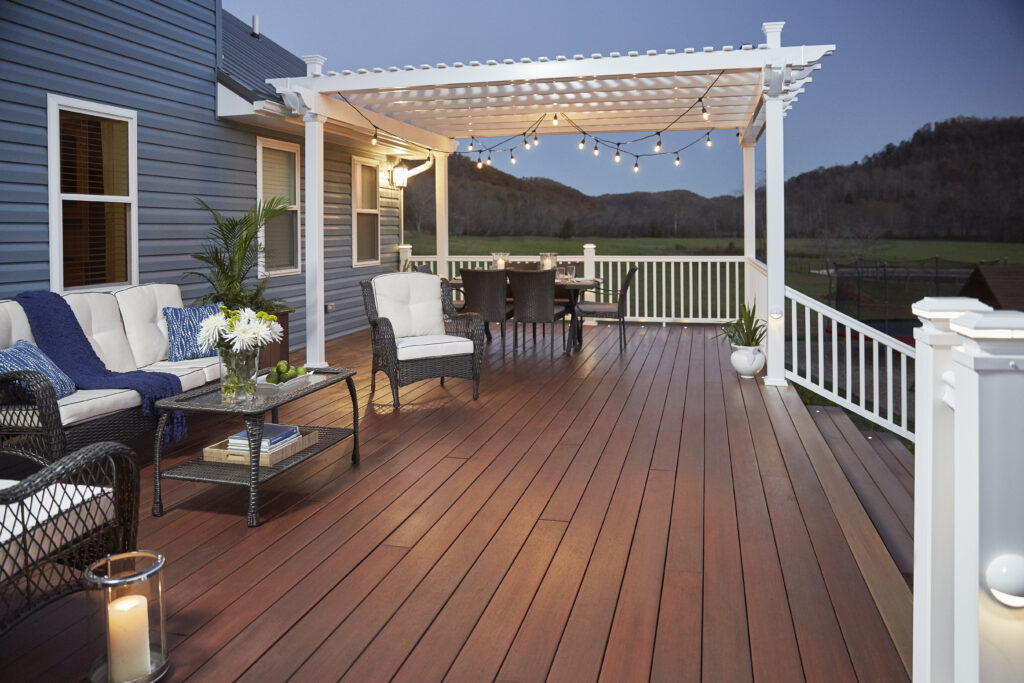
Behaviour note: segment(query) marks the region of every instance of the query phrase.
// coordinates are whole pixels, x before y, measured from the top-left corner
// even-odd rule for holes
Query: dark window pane
[[[129,205],[119,203],[73,201],[63,201],[63,242],[64,284],[65,288],[123,283],[129,280]]]
[[[128,122],[113,120],[67,111],[60,111],[60,180],[62,193],[127,196],[129,191],[129,178]]]
[[[297,211],[287,211],[268,222],[264,228],[264,257],[265,269],[272,270],[298,267],[298,255],[296,250],[298,229],[297,220],[298,215]]]
[[[375,261],[379,259],[378,247],[378,216],[375,214],[365,214],[361,213],[357,215],[357,261]]]

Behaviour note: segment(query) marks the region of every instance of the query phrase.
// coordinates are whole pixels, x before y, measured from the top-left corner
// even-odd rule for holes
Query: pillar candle
[[[150,648],[147,597],[139,595],[128,595],[112,601],[108,606],[109,670],[111,680],[117,682],[130,681],[148,675],[150,671]]]

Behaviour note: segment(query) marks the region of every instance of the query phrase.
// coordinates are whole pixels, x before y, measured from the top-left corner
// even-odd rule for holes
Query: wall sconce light
[[[1024,608],[1024,556],[1012,554],[1004,554],[994,559],[988,566],[985,573],[985,582],[992,596],[1002,604],[1014,608]]]
[[[396,187],[404,188],[408,185],[409,169],[404,166],[395,166],[392,170],[392,184]]]
[[[783,311],[780,309],[772,309],[769,313],[770,318],[775,319],[779,319],[783,318]]]

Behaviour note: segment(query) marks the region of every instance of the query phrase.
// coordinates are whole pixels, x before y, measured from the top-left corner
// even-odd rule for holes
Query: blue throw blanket
[[[59,294],[41,290],[21,293],[13,297],[25,311],[38,347],[81,389],[129,389],[137,391],[142,396],[142,413],[147,416],[154,415],[157,410],[154,404],[157,400],[183,393],[180,379],[173,374],[147,371],[117,372],[108,370],[95,352],[67,302]],[[172,416],[170,435],[176,442],[185,436],[184,414],[177,410]]]

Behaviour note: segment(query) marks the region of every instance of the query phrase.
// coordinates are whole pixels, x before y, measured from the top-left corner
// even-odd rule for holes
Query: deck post
[[[326,367],[325,350],[325,282],[324,259],[324,183],[323,162],[325,117],[312,111],[307,111],[303,116],[305,136],[305,172],[304,176],[306,288],[305,293],[306,367]]]
[[[756,289],[754,268],[750,261],[756,258],[756,194],[755,159],[756,143],[744,143],[741,138],[743,193],[743,214],[744,236],[743,251],[745,259],[744,266],[744,300],[748,305],[759,300]],[[759,313],[762,318],[767,319],[767,311],[759,309]]]
[[[767,297],[768,311],[766,348],[767,366],[764,382],[769,385],[785,386],[785,260],[784,171],[783,120],[785,102],[781,95],[766,94],[764,104],[765,108],[766,152],[766,191]]]
[[[933,683],[951,683],[953,679],[953,585],[954,544],[953,529],[954,467],[954,409],[943,400],[944,374],[953,371],[952,348],[963,340],[949,328],[949,320],[969,311],[992,309],[975,299],[955,297],[929,298],[914,303],[912,311],[923,323],[913,331],[916,340],[915,385],[914,556],[914,588],[913,669],[916,679]]]
[[[448,240],[449,234],[448,176],[448,158],[446,154],[437,154],[434,163],[436,223],[436,252],[437,258],[436,273],[442,277],[448,278],[452,275],[448,271],[449,244]]]
[[[1020,430],[1022,399],[1024,395],[1024,311],[969,312],[950,321],[950,329],[960,335],[961,344],[953,349],[955,406],[954,511],[954,605],[953,624],[954,676],[956,681],[1024,681],[1024,521],[1024,497],[1021,493],[1024,471]]]
[[[399,270],[402,272],[406,271],[410,269],[410,265],[412,253],[412,246],[408,244],[398,244],[399,262]]]

